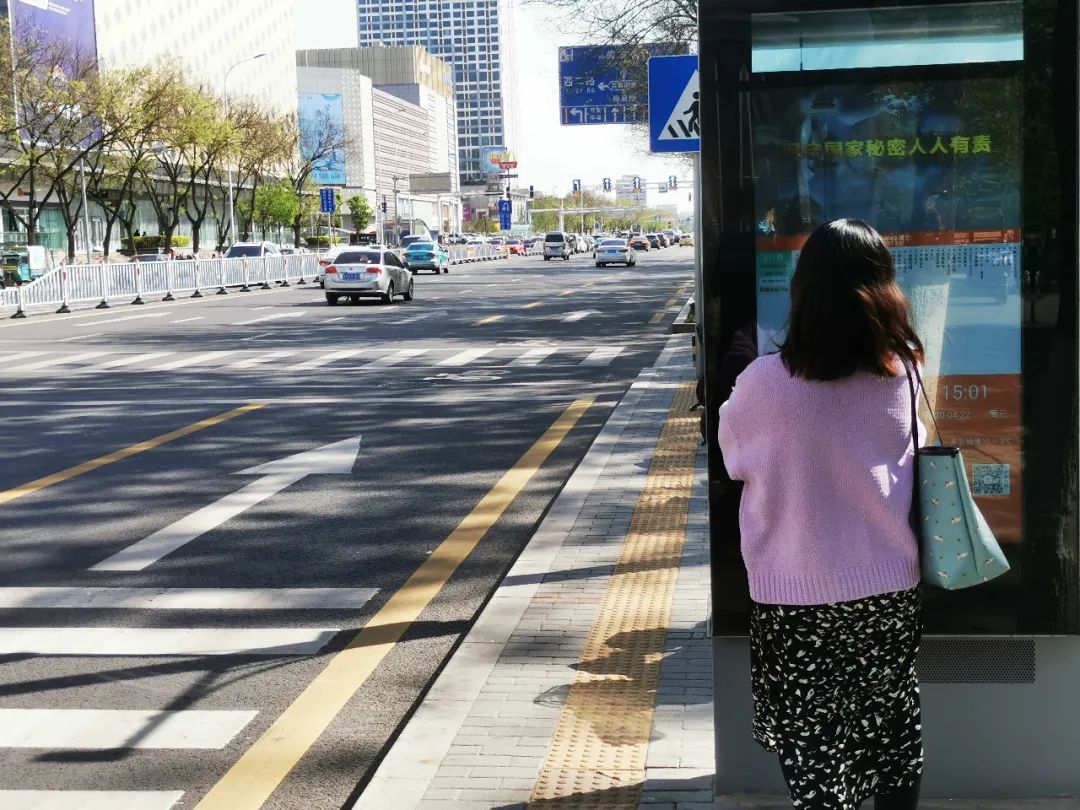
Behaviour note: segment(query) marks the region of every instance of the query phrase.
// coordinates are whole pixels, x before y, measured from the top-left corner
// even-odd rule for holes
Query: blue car
[[[406,267],[414,273],[420,270],[431,270],[437,273],[449,273],[450,259],[448,251],[437,243],[430,241],[418,241],[409,245],[403,253],[403,261]]]

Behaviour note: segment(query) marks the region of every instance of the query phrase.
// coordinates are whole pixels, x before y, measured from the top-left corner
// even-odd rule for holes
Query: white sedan
[[[353,248],[340,252],[324,271],[324,291],[328,305],[336,305],[340,297],[348,297],[356,304],[361,297],[377,297],[385,304],[392,304],[399,294],[408,302],[414,299],[414,287],[412,274],[402,263],[394,252],[376,248]]]
[[[625,239],[604,239],[597,245],[595,255],[597,268],[613,263],[624,264],[628,267],[636,265],[636,252]]]

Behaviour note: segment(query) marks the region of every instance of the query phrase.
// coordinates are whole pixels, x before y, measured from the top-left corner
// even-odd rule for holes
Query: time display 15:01
[[[968,385],[955,384],[942,386],[942,390],[944,393],[944,399],[948,401],[970,401],[974,400],[987,399],[989,394],[987,385],[972,384]]]

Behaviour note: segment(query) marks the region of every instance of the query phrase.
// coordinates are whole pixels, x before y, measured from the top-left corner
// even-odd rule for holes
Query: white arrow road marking
[[[587,310],[577,311],[569,314],[562,318],[562,321],[567,323],[579,321],[593,314],[601,314],[596,310],[591,309]]]
[[[159,312],[104,319],[93,319],[76,325],[80,327],[95,326],[103,324],[123,322],[133,320],[163,317],[170,313],[164,312]]]
[[[618,355],[624,351],[624,347],[606,347],[597,349],[587,356],[581,364],[583,366],[608,366]]]
[[[209,588],[148,588],[62,587],[0,587],[0,609],[110,609],[177,610],[291,610],[361,609],[378,592],[373,588],[295,588],[273,589]]]
[[[273,314],[245,321],[235,323],[234,326],[245,326],[285,318],[300,317],[305,314],[302,310],[295,312],[290,312]]]
[[[166,656],[252,655],[284,656],[313,654],[325,647],[341,628],[166,628],[96,627],[15,627],[0,629],[0,655],[26,654],[52,656],[68,655],[85,656]]]
[[[39,356],[45,352],[40,351],[25,351],[6,355],[2,358],[0,358],[5,364],[10,363],[15,361],[32,357]]]
[[[242,475],[259,475],[263,477],[245,487],[171,524],[91,567],[92,571],[140,571],[188,543],[281,491],[309,475],[334,474],[350,474],[359,452],[361,437],[358,436],[237,472]]]
[[[463,366],[468,364],[474,360],[490,353],[493,348],[483,348],[481,349],[468,349],[460,352],[450,357],[438,362],[436,366]]]
[[[63,355],[49,359],[11,368],[4,368],[7,370],[20,372],[31,371],[62,365],[72,364],[97,357],[107,353],[103,351],[94,351],[71,355]]]
[[[89,791],[45,790],[0,790],[0,807],[17,807],[23,810],[70,810],[75,807],[81,810],[171,810],[183,796],[183,791]]]
[[[49,748],[91,750],[140,748],[145,749],[219,749],[224,747],[257,715],[257,711],[235,710],[184,710],[178,711],[71,709],[28,709],[0,708],[0,747],[15,748]]]
[[[195,316],[174,321],[170,323],[176,324],[180,324],[205,319],[205,316]]]

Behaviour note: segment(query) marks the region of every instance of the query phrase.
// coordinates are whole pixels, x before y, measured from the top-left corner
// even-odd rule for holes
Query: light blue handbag
[[[920,546],[921,576],[923,584],[956,591],[986,582],[1008,572],[1010,566],[993,534],[971,495],[961,451],[955,446],[919,446],[916,381],[923,394],[940,440],[941,434],[916,366],[913,380],[911,368],[907,370],[911,399],[912,434],[916,451],[915,479],[912,506],[912,523]]]

